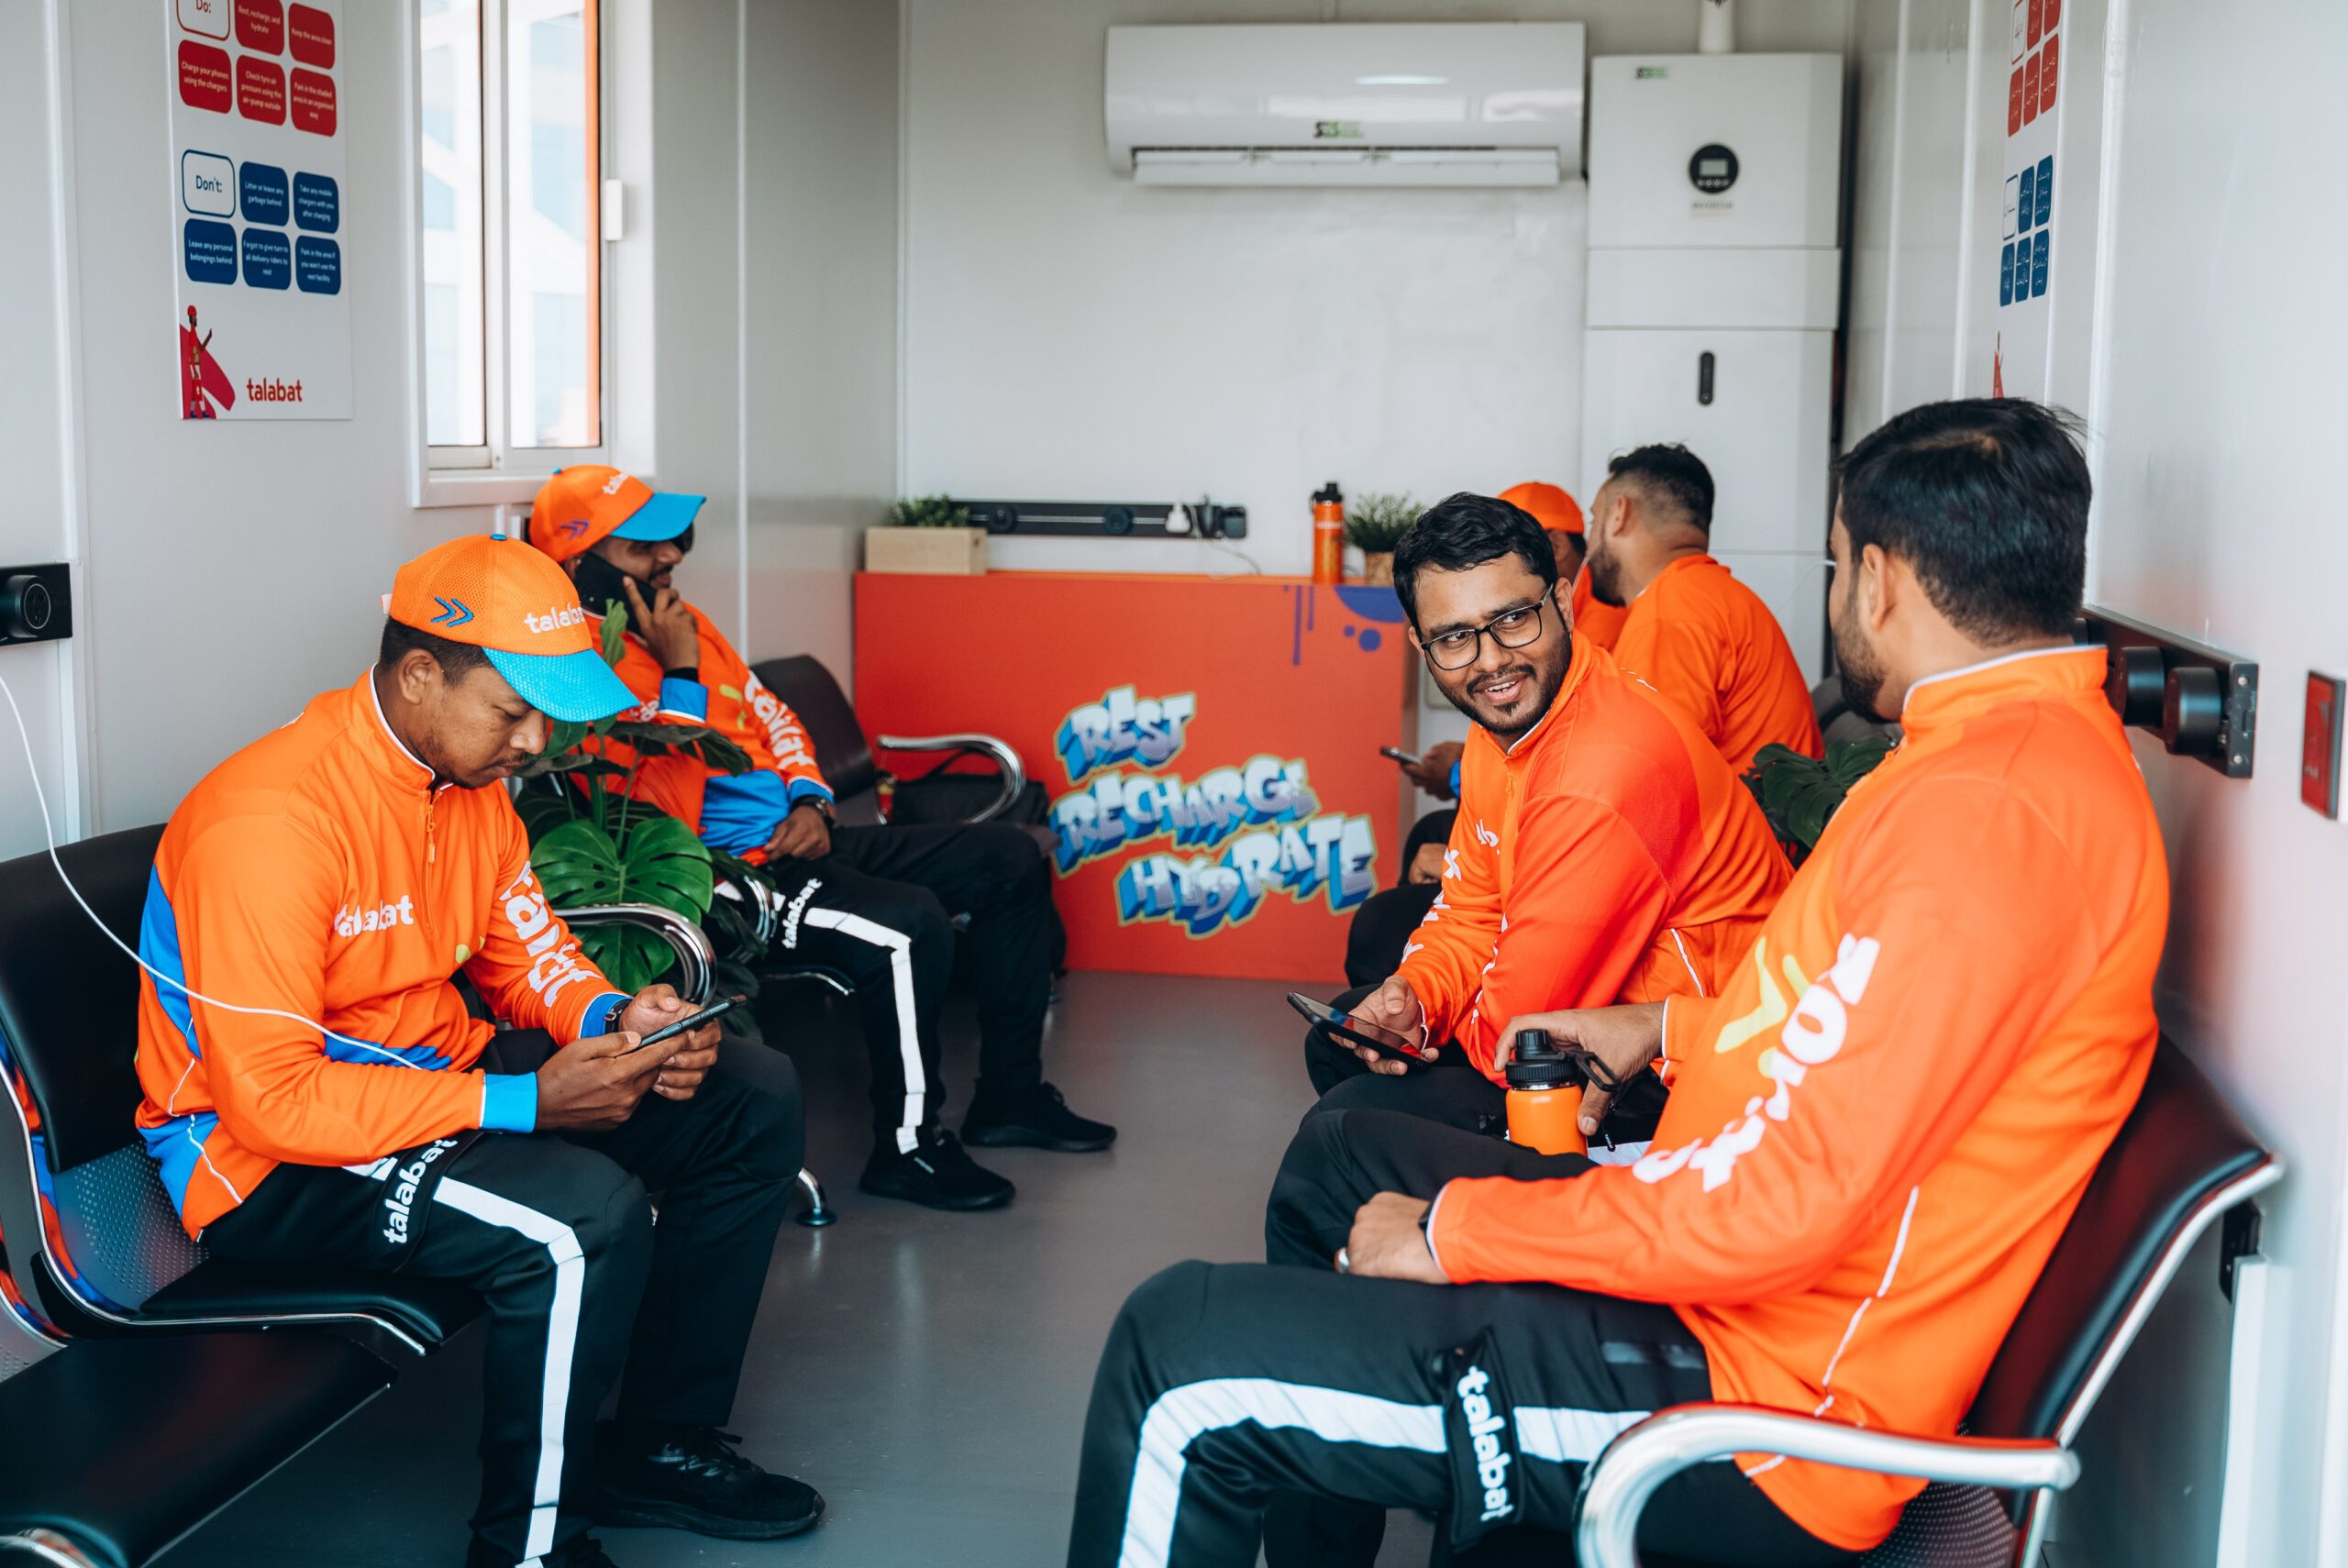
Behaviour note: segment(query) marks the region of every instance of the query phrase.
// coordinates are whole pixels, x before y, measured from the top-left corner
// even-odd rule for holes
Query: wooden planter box
[[[880,526],[866,530],[865,569],[875,572],[957,575],[978,575],[986,572],[986,530],[975,527],[959,528]]]

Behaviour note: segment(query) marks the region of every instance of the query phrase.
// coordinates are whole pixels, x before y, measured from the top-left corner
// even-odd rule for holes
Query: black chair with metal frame
[[[419,1355],[436,1348],[481,1310],[476,1293],[448,1282],[317,1266],[261,1266],[213,1258],[185,1233],[132,1121],[141,1096],[134,1067],[139,974],[132,959],[92,926],[45,854],[0,863],[0,1061],[10,1092],[0,1105],[0,1157],[15,1164],[20,1177],[0,1183],[0,1232],[22,1243],[17,1275],[28,1300],[71,1335],[291,1325],[330,1325]],[[135,947],[161,826],[113,834],[61,847],[57,859],[109,932]]]
[[[297,1329],[270,1333],[204,1331],[68,1342],[19,1295],[0,1253],[0,1561],[39,1562],[57,1568],[136,1568],[153,1560],[384,1390],[394,1380],[392,1367],[352,1342],[329,1333]]]
[[[2245,1130],[2202,1073],[2173,1043],[2162,1041],[2139,1100],[2095,1174],[1977,1395],[1962,1436],[1946,1440],[1874,1430],[1773,1409],[1700,1403],[1660,1412],[1621,1434],[1589,1469],[1583,1482],[1575,1541],[1583,1568],[1639,1568],[1634,1539],[1640,1511],[1659,1485],[1688,1466],[1746,1452],[1925,1479],[1933,1485],[1910,1504],[1893,1535],[1862,1560],[1866,1568],[2021,1568],[2037,1563],[2054,1492],[2070,1487],[2081,1473],[2073,1444],[2102,1391],[2187,1254],[2214,1222],[2281,1178],[2284,1165]]]

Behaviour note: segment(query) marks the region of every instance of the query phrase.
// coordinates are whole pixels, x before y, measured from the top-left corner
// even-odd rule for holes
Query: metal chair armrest
[[[707,1003],[714,988],[715,956],[713,945],[698,924],[686,917],[660,906],[636,903],[567,909],[559,911],[571,927],[619,924],[635,926],[662,938],[677,955],[681,971],[679,989],[684,999],[697,1007]]]
[[[1026,784],[1023,761],[1008,744],[996,736],[975,733],[919,737],[877,736],[874,743],[883,750],[914,752],[951,750],[967,746],[988,753],[998,765],[1000,793],[984,810],[965,820],[968,824],[984,822],[997,815],[1015,800]]]
[[[1641,1513],[1653,1493],[1672,1475],[1698,1463],[1747,1452],[1769,1453],[1842,1467],[2005,1490],[2067,1489],[2081,1474],[2077,1456],[2054,1441],[2005,1441],[1958,1437],[1939,1440],[1870,1430],[1760,1407],[1696,1403],[1659,1412],[1618,1435],[1584,1475],[1575,1533],[1578,1562],[1588,1568],[1640,1568],[1634,1536]]]

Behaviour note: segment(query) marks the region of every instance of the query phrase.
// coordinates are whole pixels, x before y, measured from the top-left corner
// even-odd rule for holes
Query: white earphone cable
[[[220,1010],[245,1015],[271,1017],[296,1022],[317,1031],[323,1039],[337,1040],[349,1046],[374,1053],[401,1066],[417,1070],[427,1070],[379,1044],[341,1034],[304,1015],[278,1009],[233,1004],[202,994],[177,978],[160,972],[120,938],[100,919],[68,877],[60,858],[49,806],[29,741],[28,730],[11,687],[0,677],[0,696],[4,696],[12,712],[40,814],[49,857],[67,892],[103,934],[161,986],[167,985],[194,1000]]]

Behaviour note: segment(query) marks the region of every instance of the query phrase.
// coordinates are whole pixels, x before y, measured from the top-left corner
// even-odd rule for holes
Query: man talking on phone
[[[1428,510],[1397,545],[1393,575],[1413,642],[1445,696],[1475,723],[1462,758],[1462,792],[1436,898],[1390,977],[1338,999],[1360,1017],[1408,1037],[1433,1067],[1416,1067],[1310,1032],[1306,1058],[1324,1110],[1385,1106],[1473,1129],[1500,1116],[1504,1095],[1495,1055],[1499,1026],[1518,1013],[1711,994],[1786,885],[1790,870],[1753,798],[1693,724],[1572,628],[1550,544],[1536,520],[1508,502],[1462,492]]]
[[[690,551],[700,497],[659,493],[614,469],[579,465],[553,475],[535,501],[528,538],[573,576],[592,613],[615,602],[627,606],[630,625],[616,672],[641,704],[640,714],[711,726],[744,748],[755,766],[732,777],[681,754],[644,759],[635,770],[635,796],[693,826],[704,841],[761,867],[781,899],[778,955],[840,969],[850,977],[862,1010],[870,1066],[875,1148],[859,1182],[863,1190],[945,1210],[994,1209],[1011,1201],[1013,1184],[977,1164],[941,1122],[940,1024],[960,921],[966,919],[980,1040],[980,1077],[962,1134],[970,1144],[1088,1152],[1107,1148],[1117,1130],[1075,1114],[1041,1072],[1055,930],[1049,873],[1036,843],[1013,823],[839,825],[810,737],[792,709],[760,683],[727,639],[672,586],[672,571]]]
[[[600,719],[634,701],[602,661],[567,578],[523,543],[474,536],[437,547],[398,570],[374,668],[209,773],[174,813],[161,843],[140,930],[139,1129],[188,1233],[236,1260],[328,1264],[461,1281],[487,1297],[482,1485],[467,1568],[609,1568],[587,1525],[670,1526],[729,1539],[772,1539],[812,1527],[823,1507],[814,1490],[738,1456],[724,1425],[803,1145],[800,1107],[789,1072],[761,1071],[761,1088],[720,1066],[713,1024],[641,1047],[641,1038],[692,1012],[666,984],[620,995],[582,955],[531,872],[526,834],[502,785],[546,746],[549,719]],[[473,1017],[453,982],[460,971],[511,1032]],[[618,1381],[618,1419],[597,1430],[597,1408]],[[661,1193],[655,1232],[646,1190]]]

